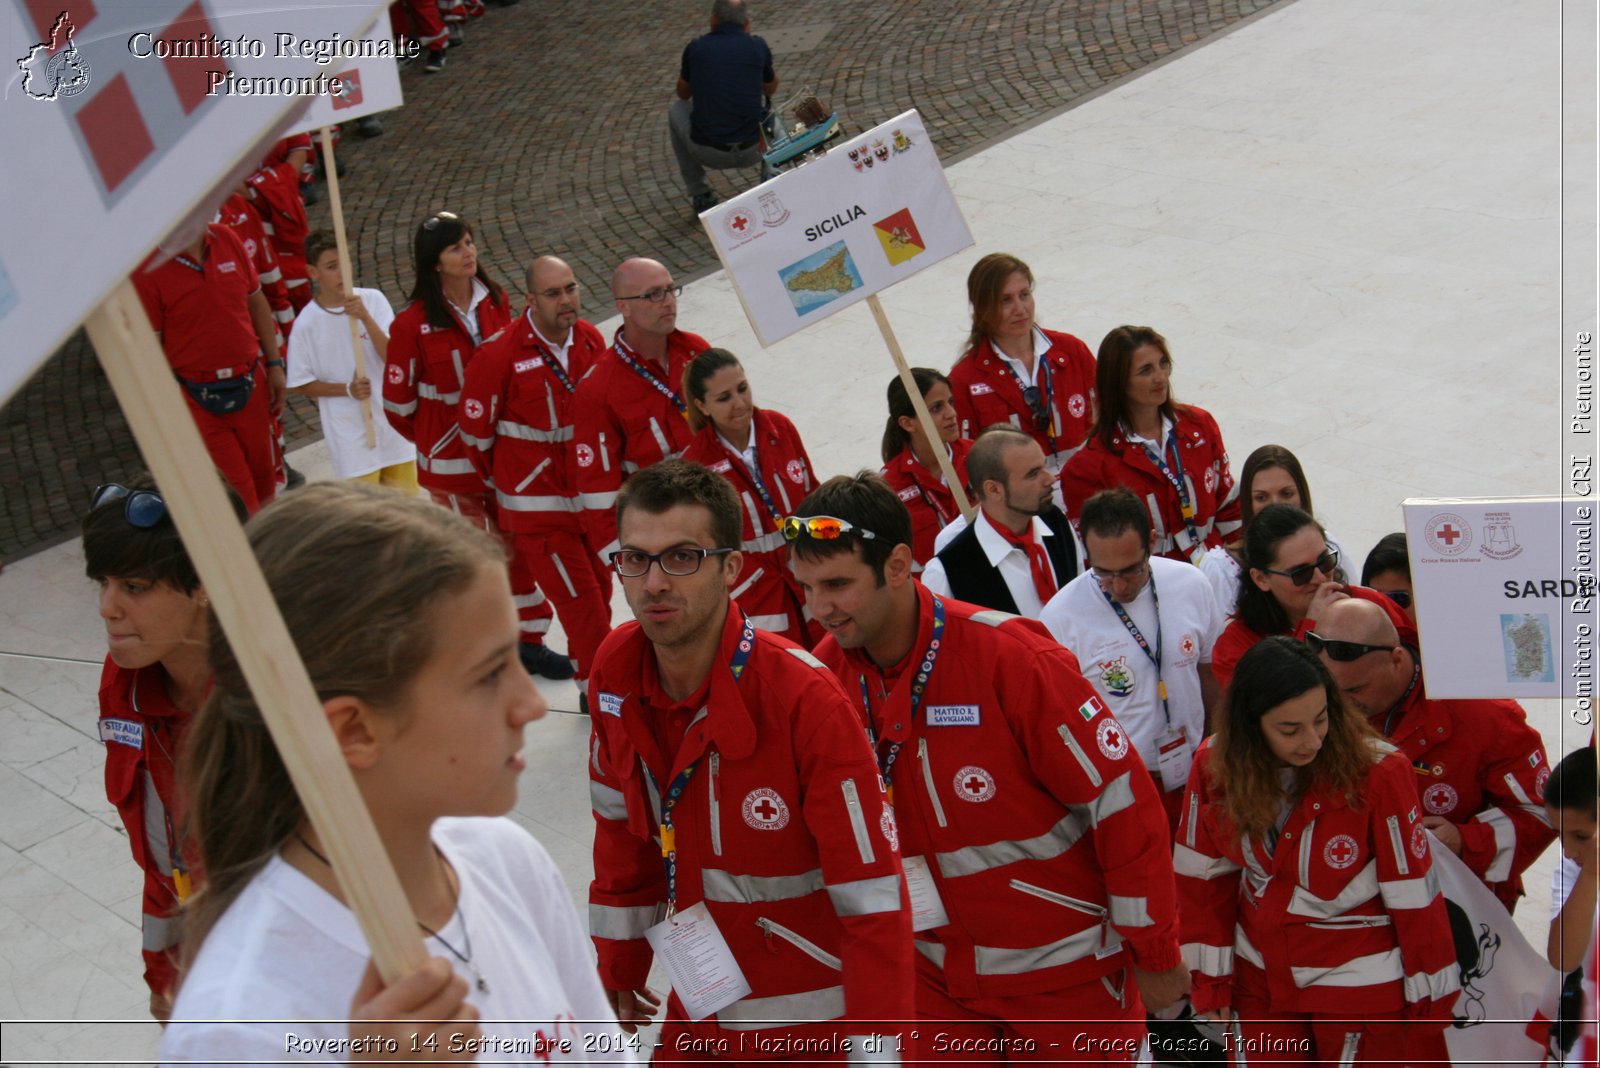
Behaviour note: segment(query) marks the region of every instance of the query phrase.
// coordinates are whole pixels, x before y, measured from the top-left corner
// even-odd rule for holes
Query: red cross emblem
[[[1119,760],[1126,756],[1129,748],[1128,739],[1115,719],[1108,718],[1101,721],[1096,730],[1096,739],[1099,749],[1106,758],[1112,760]]]
[[[758,830],[779,830],[789,823],[789,810],[787,805],[779,794],[772,789],[763,787],[751,791],[746,797],[742,805],[742,814],[747,825]]]
[[[738,232],[743,233],[751,223],[749,217],[741,213],[734,216],[730,223],[731,227]]]
[[[1186,656],[1194,655],[1197,647],[1193,636],[1186,634],[1180,639],[1180,650]]]
[[[392,364],[388,367],[387,376],[389,382],[396,385],[403,384],[405,377],[405,369],[398,364]]]
[[[959,769],[954,779],[957,796],[966,801],[977,803],[987,801],[995,795],[995,779],[986,769],[973,765],[968,765]]]
[[[1331,838],[1325,846],[1323,853],[1325,862],[1334,869],[1341,870],[1352,866],[1359,857],[1359,847],[1351,835],[1339,834]]]
[[[483,417],[484,411],[482,403],[476,399],[468,399],[463,406],[464,412],[468,418],[477,419]]]
[[[1456,540],[1461,537],[1461,532],[1447,523],[1436,532],[1438,537],[1448,545],[1453,546]]]
[[[1422,800],[1427,811],[1435,815],[1444,815],[1454,810],[1457,806],[1459,799],[1456,790],[1447,783],[1436,783],[1425,790]]]

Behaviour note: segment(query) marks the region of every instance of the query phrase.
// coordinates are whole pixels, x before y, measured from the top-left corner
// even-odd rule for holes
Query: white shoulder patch
[[[819,671],[827,671],[826,666],[809,652],[801,648],[786,648],[786,652],[807,665]]]
[[[1372,737],[1369,741],[1374,751],[1380,758],[1389,754],[1399,751],[1397,747],[1381,737]]]
[[[982,623],[994,627],[998,627],[1007,621],[1019,618],[1015,615],[992,609],[988,609],[975,613],[970,617],[972,621]]]

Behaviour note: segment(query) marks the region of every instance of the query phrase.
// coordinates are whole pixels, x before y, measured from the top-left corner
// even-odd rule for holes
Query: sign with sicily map
[[[825,157],[792,170],[700,216],[762,344],[768,345],[866,298],[971,245],[973,241],[918,112],[911,110],[832,149]]]
[[[1439,698],[1592,698],[1596,630],[1600,625],[1596,612],[1595,503],[1579,498],[1523,497],[1498,499],[1444,498],[1406,500],[1403,507],[1428,697]]]

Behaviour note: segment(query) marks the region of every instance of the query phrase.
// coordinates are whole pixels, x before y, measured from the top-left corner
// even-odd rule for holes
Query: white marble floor
[[[965,332],[964,274],[978,254],[1004,248],[1029,260],[1037,277],[1040,322],[1097,341],[1120,322],[1151,323],[1169,337],[1177,361],[1176,394],[1216,414],[1237,461],[1260,443],[1284,443],[1305,461],[1320,513],[1354,554],[1400,525],[1399,501],[1408,496],[1555,493],[1562,489],[1561,363],[1569,330],[1595,319],[1592,281],[1561,302],[1563,120],[1571,176],[1593,180],[1594,126],[1572,108],[1595,100],[1593,63],[1560,65],[1563,43],[1594,41],[1593,5],[1532,5],[1467,0],[1298,0],[949,168],[978,246],[905,282],[882,299],[912,362],[947,368]],[[75,544],[8,564],[0,580],[0,1059],[8,1064],[148,1061],[157,1031],[144,1017],[137,923],[139,878],[99,781],[103,757],[93,726],[102,634]],[[865,307],[852,308],[762,352],[725,277],[714,274],[684,293],[680,322],[742,355],[758,398],[792,416],[824,473],[874,466],[891,364]],[[583,766],[587,730],[570,683],[546,691],[558,711],[530,729],[530,762],[516,816],[552,850],[579,899],[589,876],[589,826]],[[1529,707],[1554,756],[1584,741],[1553,702]],[[1541,938],[1550,853],[1535,871],[1521,922]],[[325,452],[313,445],[294,461],[314,477],[327,473]],[[1593,250],[1592,228],[1567,233]]]

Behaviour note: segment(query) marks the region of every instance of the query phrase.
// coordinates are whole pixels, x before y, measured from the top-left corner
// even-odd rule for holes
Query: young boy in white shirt
[[[316,296],[298,314],[290,339],[288,391],[315,398],[337,477],[380,484],[414,496],[418,490],[414,447],[393,429],[381,408],[381,389],[374,390],[373,381],[382,381],[393,310],[381,291],[357,288],[352,296],[345,292],[335,240],[328,231],[316,231],[306,239],[306,260]],[[366,377],[356,380],[350,325],[352,315],[358,322]],[[364,404],[371,412],[375,445],[369,448],[362,408]]]

